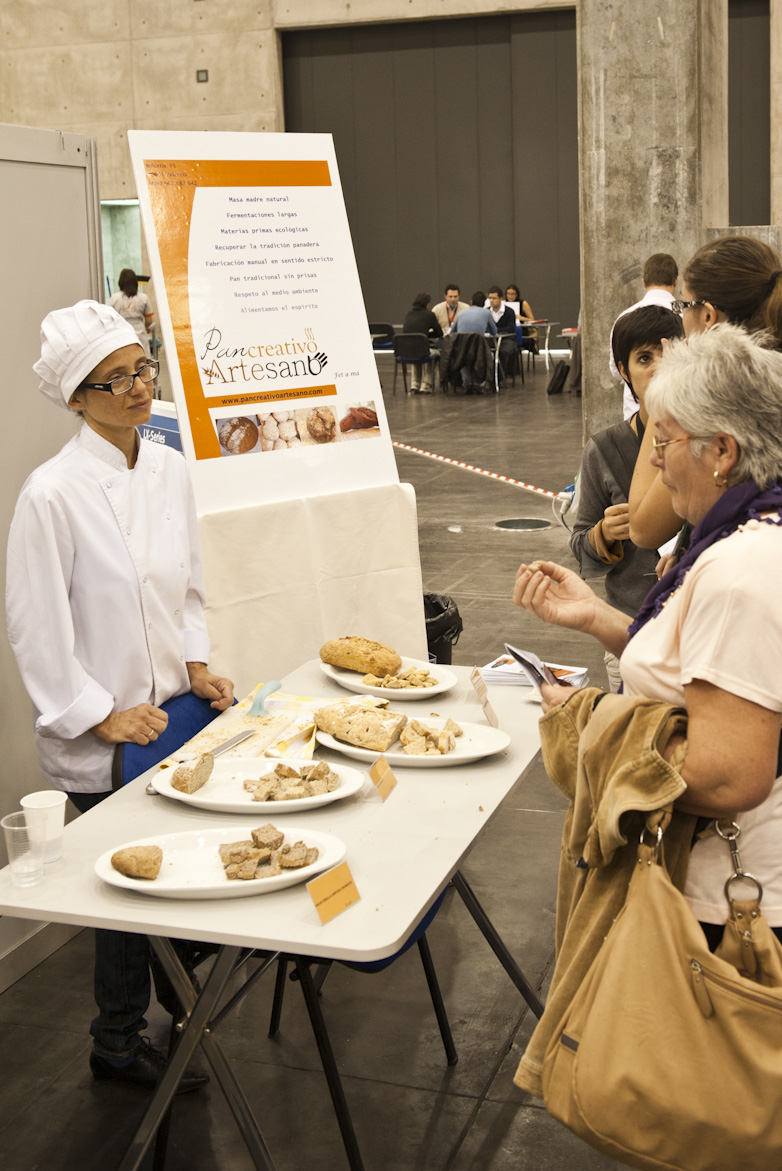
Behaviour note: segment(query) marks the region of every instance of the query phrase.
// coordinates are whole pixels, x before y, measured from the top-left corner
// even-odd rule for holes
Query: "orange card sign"
[[[311,880],[306,885],[322,923],[325,924],[361,899],[349,867],[345,861],[337,866]]]

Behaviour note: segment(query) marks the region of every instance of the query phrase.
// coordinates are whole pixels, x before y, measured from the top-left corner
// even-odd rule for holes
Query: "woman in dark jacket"
[[[419,293],[414,300],[412,307],[404,319],[402,333],[421,333],[426,335],[433,346],[443,337],[443,331],[436,317],[429,307],[432,297],[427,293]],[[433,363],[413,364],[411,379],[411,390],[415,393],[432,393],[433,383]]]

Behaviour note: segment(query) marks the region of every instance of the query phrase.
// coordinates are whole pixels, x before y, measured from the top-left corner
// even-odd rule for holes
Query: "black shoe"
[[[148,1039],[143,1038],[135,1052],[133,1061],[125,1066],[115,1066],[93,1050],[90,1055],[90,1067],[95,1080],[111,1080],[135,1086],[148,1091],[154,1091],[167,1065],[167,1058],[162,1052],[152,1046]],[[210,1080],[207,1075],[201,1075],[186,1069],[176,1091],[179,1094],[190,1092],[206,1085]]]

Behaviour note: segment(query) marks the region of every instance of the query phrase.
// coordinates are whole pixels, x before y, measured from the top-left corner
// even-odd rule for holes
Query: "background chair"
[[[355,1171],[362,1171],[363,1163],[326,1025],[318,998],[325,979],[334,961],[292,955],[279,957],[273,1005],[268,1034],[270,1038],[276,1037],[279,1032],[287,966],[291,961],[295,966],[290,978],[300,982],[310,1020],[343,1140],[350,1167]],[[456,1064],[458,1059],[427,940],[425,934],[438,911],[446,894],[446,887],[398,952],[382,960],[363,963],[337,961],[358,972],[376,973],[387,968],[416,943],[418,947],[449,1066]],[[314,976],[311,969],[315,965],[319,970]]]
[[[433,365],[433,390],[434,388],[435,374],[438,357],[437,353],[432,354],[430,350],[430,343],[427,335],[420,333],[401,333],[393,336],[393,349],[395,358],[394,377],[392,390],[395,396],[396,390],[397,371],[401,364],[404,386],[406,395],[408,391],[406,371],[407,365],[416,365],[421,366],[428,363]]]
[[[393,325],[389,323],[381,322],[369,322],[369,331],[371,335],[380,335],[372,337],[373,350],[391,350],[392,344],[395,333]]]

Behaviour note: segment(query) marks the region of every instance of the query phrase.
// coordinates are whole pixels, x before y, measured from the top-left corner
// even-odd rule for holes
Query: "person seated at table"
[[[505,335],[500,344],[500,352],[499,356],[500,372],[499,386],[504,386],[507,365],[516,351],[516,314],[511,306],[504,302],[501,289],[496,285],[489,288],[487,295],[488,306],[499,335]]]
[[[426,334],[430,342],[430,352],[435,354],[437,342],[443,337],[443,330],[436,316],[429,308],[431,298],[428,293],[419,293],[415,298],[411,307],[404,319],[402,333]],[[431,394],[433,386],[433,363],[412,364],[410,389],[414,393]]]
[[[473,333],[497,335],[498,331],[489,308],[485,308],[486,295],[483,291],[479,290],[472,295],[471,306],[466,309],[457,317],[452,326],[452,333]],[[467,394],[483,394],[484,385],[475,384],[472,366],[466,365],[461,368],[462,383]]]
[[[460,300],[460,287],[454,282],[447,284],[444,291],[445,300],[434,306],[432,311],[437,319],[445,336],[449,332],[457,315],[470,307]]]
[[[629,507],[627,502],[635,464],[648,420],[645,398],[662,353],[662,340],[683,337],[681,317],[669,310],[656,305],[648,305],[619,318],[614,328],[612,342],[616,364],[633,395],[638,409],[630,420],[624,420],[592,436],[583,449],[577,493],[577,511],[569,543],[584,579],[605,574],[605,596],[610,605],[633,618],[655,581],[657,551],[637,548],[629,538]],[[621,681],[618,657],[606,650],[604,657],[611,691],[617,692]]]
[[[6,597],[9,641],[33,706],[35,746],[46,783],[65,792],[82,813],[112,794],[112,764],[117,744],[148,745],[168,726],[162,703],[189,690],[222,711],[233,702],[233,683],[208,671],[209,641],[204,614],[205,592],[195,508],[187,467],[180,453],[140,438],[137,428],[150,420],[155,362],[145,354],[132,326],[107,305],[87,300],[48,314],[41,327],[41,356],[33,368],[40,378],[39,390],[55,404],[81,418],[81,427],[59,453],[32,472],[21,490],[9,534]],[[141,1036],[150,999],[150,949],[145,935],[96,929],[94,987],[98,1013],[90,1029],[94,1042],[89,1062],[94,1076],[154,1090],[167,1058]],[[186,1070],[179,1092],[196,1089],[209,1079]]]
[[[516,315],[516,325],[525,325],[535,319],[528,301],[521,296],[518,286],[511,284],[506,287],[505,302],[513,308]],[[523,332],[524,339],[530,343],[532,352],[536,354],[539,352],[538,347],[539,336],[537,327],[529,325]]]

